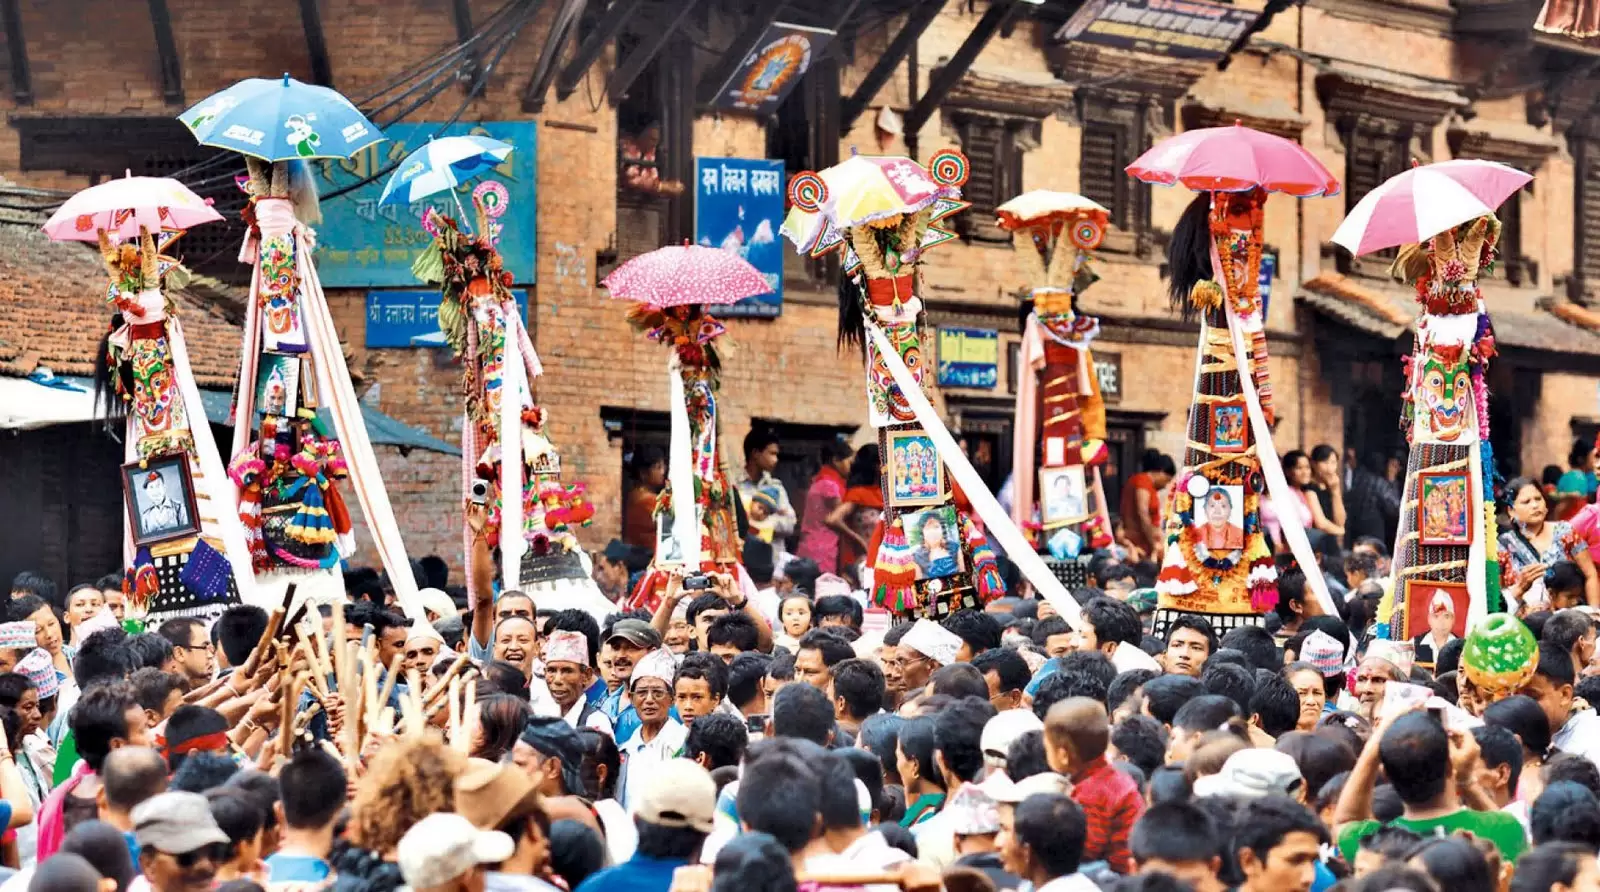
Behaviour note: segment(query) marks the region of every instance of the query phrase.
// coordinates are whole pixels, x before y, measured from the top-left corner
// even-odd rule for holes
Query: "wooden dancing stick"
[[[291,583],[286,586],[283,603],[269,614],[268,624],[240,671],[246,679],[253,676],[268,652],[286,616],[288,606],[292,601],[297,588],[297,584]]]
[[[445,674],[438,679],[425,693],[423,699],[424,706],[432,706],[437,698],[447,691],[449,682],[464,672],[468,668],[469,658],[466,653],[462,653],[451,665]]]

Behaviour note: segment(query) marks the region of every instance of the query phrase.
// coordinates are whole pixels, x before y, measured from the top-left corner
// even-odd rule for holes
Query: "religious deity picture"
[[[1062,468],[1046,468],[1039,471],[1041,491],[1041,520],[1045,527],[1078,521],[1089,515],[1085,471],[1082,465]]]
[[[261,414],[292,418],[299,406],[300,398],[301,356],[263,352],[260,357],[256,382],[256,405]]]
[[[151,458],[142,464],[136,461],[122,466],[122,478],[133,541],[136,547],[200,533],[199,518],[191,476],[186,455],[180,454]]]
[[[1210,407],[1211,421],[1211,446],[1213,452],[1221,454],[1241,453],[1246,451],[1249,445],[1248,422],[1245,403],[1241,400],[1212,403]]]
[[[673,533],[674,515],[668,511],[662,511],[655,516],[656,532],[655,564],[659,567],[668,567],[680,565],[684,562],[683,549]]]
[[[1414,639],[1427,634],[1433,629],[1432,622],[1437,620],[1442,630],[1448,622],[1449,633],[1458,637],[1466,636],[1469,596],[1465,582],[1423,580],[1412,577],[1405,580],[1405,627],[1403,635],[1404,639]]]
[[[959,525],[954,508],[950,505],[902,515],[901,519],[916,569],[916,579],[921,580],[948,577],[963,570]]]
[[[920,430],[906,431],[890,431],[888,437],[889,504],[894,507],[909,507],[941,504],[945,497],[944,468],[932,438]]]
[[[1452,472],[1422,472],[1417,475],[1417,526],[1420,544],[1424,546],[1466,546],[1471,544],[1472,536],[1471,516],[1472,504],[1471,488],[1468,473],[1464,470]]]
[[[1244,549],[1245,543],[1243,516],[1243,487],[1239,485],[1217,485],[1213,484],[1200,496],[1194,498],[1192,527],[1200,542],[1211,554],[1221,554]]]

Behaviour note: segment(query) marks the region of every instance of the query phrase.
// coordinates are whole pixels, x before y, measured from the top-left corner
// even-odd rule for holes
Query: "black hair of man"
[[[10,601],[6,613],[8,620],[13,622],[26,620],[43,607],[52,607],[52,603],[39,595],[30,593],[14,597]]]
[[[1542,772],[1543,778],[1547,785],[1562,781],[1573,782],[1585,787],[1600,800],[1600,768],[1590,759],[1575,753],[1558,753],[1547,760]]]
[[[1243,711],[1233,699],[1225,696],[1212,694],[1202,694],[1186,702],[1178,711],[1171,724],[1174,729],[1180,729],[1192,733],[1209,731],[1219,728],[1231,718],[1242,717]]]
[[[173,775],[169,784],[169,790],[203,794],[207,791],[225,784],[240,771],[240,767],[229,756],[212,752],[196,752],[187,755],[179,768]]]
[[[1104,567],[1096,578],[1101,588],[1108,589],[1114,582],[1126,582],[1131,587],[1136,587],[1138,583],[1138,574],[1132,566],[1119,562],[1114,562]]]
[[[745,724],[727,713],[712,712],[698,718],[690,724],[684,748],[686,757],[694,759],[703,754],[706,758],[705,766],[708,771],[725,766],[739,766],[749,742],[749,736]]]
[[[484,678],[491,690],[485,690],[484,685],[480,685],[478,693],[480,698],[492,693],[506,694],[528,701],[530,697],[529,679],[519,667],[504,661],[492,660],[484,664],[482,672]]]
[[[974,655],[1001,645],[1003,630],[998,620],[988,613],[973,609],[955,611],[942,622],[944,628],[961,639]]]
[[[873,752],[858,746],[832,751],[843,757],[849,765],[855,777],[866,788],[871,807],[881,812],[888,810],[884,801],[885,783],[885,774],[883,765]]]
[[[792,558],[784,567],[782,575],[790,581],[797,592],[810,596],[814,596],[816,592],[816,583],[822,572],[814,560],[806,558]]]
[[[173,691],[182,691],[186,689],[187,683],[184,677],[176,673],[165,672],[157,668],[146,667],[137,670],[130,675],[128,680],[135,690],[139,707],[161,715]]]
[[[1551,565],[1547,571],[1545,579],[1547,589],[1552,592],[1575,593],[1582,594],[1585,584],[1585,579],[1582,571],[1573,561],[1557,561]]]
[[[821,746],[829,746],[835,730],[834,707],[824,692],[810,685],[790,684],[780,689],[773,698],[772,711],[772,727],[774,736],[797,738],[810,741]]]
[[[1595,624],[1588,614],[1575,609],[1565,609],[1555,613],[1544,627],[1541,641],[1549,642],[1566,649],[1570,652],[1574,645],[1593,629]]]
[[[788,742],[779,740],[766,740],[752,748],[743,769],[736,798],[736,808],[741,820],[750,830],[770,834],[791,853],[798,851],[812,839],[821,812],[821,783],[814,764],[799,755],[795,747],[771,746]]]
[[[1071,626],[1061,616],[1055,616],[1037,621],[1030,633],[1030,639],[1034,645],[1042,651],[1046,648],[1050,637],[1060,635],[1073,633]]]
[[[1025,844],[1050,879],[1071,875],[1078,870],[1087,836],[1086,816],[1080,806],[1069,797],[1057,794],[1041,793],[1029,797],[1015,807],[1013,817],[1013,831],[1018,841]]]
[[[934,716],[925,715],[908,719],[899,727],[898,746],[910,762],[917,766],[919,776],[924,782],[945,789],[946,783],[935,762],[936,741]]]
[[[119,627],[99,630],[88,636],[80,647],[73,661],[73,675],[80,689],[86,690],[97,684],[125,679],[137,667],[135,655],[126,645],[127,633]]]
[[[583,791],[582,764],[585,750],[583,742],[576,731],[561,718],[550,716],[533,716],[528,719],[519,735],[519,740],[545,757],[559,760],[562,783],[566,795],[575,795]]]
[[[125,814],[144,801],[166,790],[169,776],[168,766],[158,753],[151,749],[139,747],[123,747],[109,753],[102,763],[102,770],[99,774],[109,809]]]
[[[228,607],[216,622],[218,644],[230,666],[242,666],[258,643],[268,624],[268,617],[265,611],[254,605],[241,604]]]
[[[1485,708],[1482,717],[1486,724],[1505,728],[1516,736],[1530,753],[1542,756],[1549,750],[1552,734],[1548,719],[1539,703],[1528,696],[1518,694],[1499,700]]]
[[[638,839],[636,853],[649,858],[680,861],[693,863],[698,860],[700,851],[707,834],[691,827],[667,826],[646,822],[643,818],[635,816],[634,821]]]
[[[261,832],[264,822],[264,816],[256,802],[240,790],[223,787],[210,789],[204,793],[213,819],[228,839],[228,856],[230,860],[236,857],[240,844],[253,839]]]
[[[1200,634],[1208,641],[1208,654],[1215,652],[1219,646],[1219,640],[1212,624],[1203,617],[1191,614],[1182,614],[1172,621],[1166,632],[1166,642],[1170,644],[1172,637],[1176,632],[1186,629],[1194,631]]]
[[[820,653],[824,664],[830,668],[855,656],[853,647],[840,636],[827,629],[814,628],[803,635],[798,643],[797,652],[803,650],[815,650]]]
[[[690,600],[685,611],[685,619],[692,627],[701,613],[708,610],[732,611],[732,605],[718,595],[706,591]]]
[[[757,649],[759,641],[759,631],[754,621],[746,614],[740,612],[726,614],[716,617],[706,631],[706,646],[730,645],[742,653],[753,652]]]
[[[898,647],[906,634],[914,627],[914,623],[909,621],[900,621],[891,626],[889,630],[885,633],[883,641],[885,645]]]
[[[814,755],[813,762],[819,783],[819,812],[823,830],[850,830],[858,828],[862,825],[859,800],[855,786],[855,773],[853,768],[839,751],[823,751]]]
[[[1541,610],[1527,613],[1522,617],[1523,622],[1536,639],[1542,638],[1544,624],[1553,616],[1553,612],[1548,610]],[[1548,587],[1549,570],[1546,572],[1546,578]]]
[[[36,866],[25,888],[31,892],[96,892],[100,887],[102,877],[91,863],[79,854],[61,853],[54,857],[42,860]]]
[[[1193,803],[1184,801],[1167,801],[1150,806],[1135,823],[1128,840],[1130,852],[1137,863],[1156,860],[1172,863],[1195,862],[1210,862],[1224,858],[1223,842],[1215,823],[1208,813]]]
[[[1328,843],[1328,832],[1316,815],[1303,805],[1285,796],[1270,795],[1249,800],[1238,813],[1232,833],[1234,854],[1249,850],[1264,864],[1268,859],[1270,852],[1279,846],[1292,833],[1304,833],[1313,837],[1320,843]]]
[[[685,655],[673,679],[673,689],[676,690],[677,682],[683,679],[699,679],[705,681],[713,699],[722,700],[727,694],[728,671],[727,666],[717,655],[703,652],[693,652]]]
[[[752,456],[780,443],[780,439],[776,432],[771,428],[763,426],[752,426],[752,430],[743,438],[743,454],[747,463]]]
[[[188,703],[178,706],[167,720],[165,731],[165,740],[174,751],[183,743],[212,735],[226,734],[229,729],[229,722],[217,709]],[[170,769],[175,773],[187,758],[186,754],[173,754],[168,757]]]
[[[1256,720],[1262,731],[1275,738],[1295,729],[1298,723],[1299,707],[1299,697],[1293,686],[1282,678],[1274,675],[1262,680],[1250,697],[1246,709],[1246,714]]]
[[[203,640],[206,636],[206,626],[201,620],[191,617],[179,617],[162,623],[157,633],[174,647],[192,648],[197,637]]]
[[[1092,598],[1083,608],[1083,615],[1094,631],[1098,645],[1103,646],[1116,643],[1126,643],[1137,647],[1142,636],[1142,625],[1135,609],[1125,602],[1106,596]]]
[[[1142,453],[1140,459],[1140,471],[1147,473],[1165,473],[1171,476],[1176,476],[1176,466],[1174,460],[1169,456],[1152,447]]]
[[[1546,639],[1539,642],[1539,659],[1535,674],[1546,679],[1554,686],[1559,687],[1563,685],[1572,686],[1576,681],[1576,672],[1571,657],[1570,646],[1565,647]]]
[[[1013,740],[1006,753],[1006,776],[1014,781],[1051,771],[1045,750],[1042,730],[1030,730]]]
[[[728,667],[728,682],[727,697],[741,712],[745,712],[745,706],[758,697],[762,690],[762,684],[773,658],[761,653],[744,652],[739,654]]]
[[[14,603],[19,596],[39,597],[43,603],[55,604],[58,588],[54,581],[45,575],[32,571],[25,570],[17,573],[11,580],[9,591]]]
[[[1117,674],[1108,686],[1106,700],[1108,710],[1113,712],[1124,705],[1128,699],[1138,693],[1142,696],[1141,688],[1151,680],[1161,675],[1160,671],[1148,669],[1132,669]]]
[[[1517,859],[1514,872],[1509,887],[1509,892],[1547,892],[1559,884],[1567,888],[1574,888],[1584,864],[1594,864],[1595,850],[1581,845],[1565,842],[1554,842],[1535,846]]]
[[[843,699],[847,715],[857,723],[882,710],[886,690],[886,681],[881,668],[874,662],[853,657],[832,667],[832,694],[837,699]]]
[[[598,655],[601,643],[599,625],[592,615],[587,611],[578,609],[564,609],[556,612],[545,625],[545,634],[555,631],[564,631],[582,634],[586,640],[588,660],[591,667],[598,666]]]
[[[942,694],[955,699],[978,698],[987,701],[989,693],[987,683],[981,671],[969,663],[955,663],[935,669],[929,678],[934,695]]]
[[[984,761],[981,740],[984,725],[998,713],[986,699],[968,698],[958,701],[934,717],[935,750],[956,779],[964,783],[975,781],[984,768]]]
[[[68,724],[74,736],[79,755],[92,771],[99,772],[107,755],[111,752],[113,739],[127,740],[130,734],[129,713],[139,707],[136,693],[132,685],[124,681],[112,681],[84,691],[69,712]],[[145,717],[138,715],[138,721],[143,722]]]
[[[126,643],[135,660],[136,668],[149,668],[160,669],[173,655],[174,649],[171,643],[159,633],[149,632],[130,637]]]
[[[1600,802],[1591,791],[1579,784],[1569,781],[1555,781],[1548,784],[1529,808],[1529,835],[1535,845],[1551,842],[1567,842],[1583,844],[1592,852],[1600,848]]]
[[[1261,626],[1249,625],[1233,628],[1223,635],[1219,642],[1219,648],[1231,648],[1241,651],[1248,659],[1250,667],[1254,669],[1264,669],[1275,672],[1282,668],[1282,654],[1275,642],[1271,633]]]
[[[1415,806],[1428,804],[1444,791],[1450,768],[1448,737],[1442,725],[1430,715],[1411,713],[1399,717],[1390,725],[1380,741],[1379,753],[1384,772],[1403,803]]]
[[[1025,659],[1015,650],[1005,647],[990,649],[976,655],[970,664],[985,677],[991,673],[997,677],[999,693],[1003,695],[1024,690],[1031,679],[1032,674]]]
[[[1190,701],[1205,693],[1204,686],[1199,679],[1184,675],[1166,674],[1151,679],[1143,685],[1143,694],[1148,712],[1159,721],[1169,726],[1173,724],[1179,711]],[[1221,723],[1220,719],[1212,728]]]
[[[777,681],[787,682],[794,681],[796,672],[795,654],[783,648],[777,648],[771,656],[767,669],[767,676]]]
[[[1232,700],[1238,707],[1241,715],[1249,715],[1250,700],[1255,691],[1255,680],[1252,671],[1242,666],[1212,660],[1207,662],[1202,672],[1201,681],[1209,694],[1224,696]]]
[[[1058,657],[1056,661],[1062,671],[1081,671],[1093,676],[1102,686],[1108,688],[1118,673],[1114,665],[1104,653],[1096,651],[1073,651]]]
[[[1084,670],[1076,669],[1062,669],[1048,676],[1041,682],[1034,695],[1032,710],[1041,720],[1046,718],[1051,707],[1058,702],[1074,697],[1084,697],[1105,703],[1108,688],[1099,676]]]
[[[278,828],[277,806],[281,801],[281,791],[277,777],[258,770],[250,769],[239,772],[230,779],[224,788],[236,790],[251,798],[261,810],[264,816],[263,828],[269,832]]]
[[[1435,677],[1458,671],[1461,656],[1465,646],[1465,638],[1454,638],[1449,641],[1436,653],[1435,668]]]
[[[1480,748],[1480,755],[1484,766],[1493,770],[1505,765],[1508,769],[1507,784],[1508,791],[1514,792],[1519,781],[1524,759],[1522,744],[1515,735],[1505,728],[1486,724],[1474,728],[1472,733]]]
[[[824,618],[833,618],[842,617],[847,625],[856,629],[860,629],[864,619],[864,611],[860,602],[846,595],[828,595],[817,598],[813,605],[813,625],[820,627]]]
[[[1579,678],[1574,687],[1574,694],[1575,698],[1583,699],[1586,703],[1595,704],[1600,703],[1600,675],[1586,675]],[[0,700],[1,705],[4,700]]]
[[[1164,763],[1168,740],[1166,729],[1162,724],[1149,716],[1132,715],[1117,724],[1111,729],[1110,743],[1122,757],[1136,766],[1148,777]]]
[[[329,790],[343,790],[347,783],[347,775],[341,763],[320,749],[308,748],[298,752],[281,768],[279,776],[284,822],[289,828],[307,830],[319,829],[330,825],[336,820],[344,805],[343,797],[327,795]]]
[[[1377,576],[1378,557],[1368,552],[1351,552],[1344,554],[1343,567],[1347,578],[1359,572],[1369,579]]]

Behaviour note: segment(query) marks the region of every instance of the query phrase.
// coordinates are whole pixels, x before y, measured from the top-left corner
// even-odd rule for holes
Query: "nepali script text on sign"
[[[718,309],[717,316],[773,318],[781,315],[784,250],[777,233],[784,216],[785,169],[781,160],[696,157],[695,200],[695,235],[697,244],[733,251],[755,267],[764,277],[773,292],[748,298]]]
[[[410,204],[378,206],[388,173],[352,191],[322,203],[323,222],[317,228],[315,262],[324,287],[406,287],[420,284],[411,273],[412,262],[433,237],[422,228],[421,216],[429,206],[459,221],[464,210],[466,227],[477,227],[472,201],[477,193],[491,212],[490,225],[497,228],[497,245],[506,267],[520,285],[536,281],[536,130],[534,121],[454,124],[447,127],[432,123],[401,123],[384,128],[390,139],[363,150],[349,159],[312,162],[318,191],[325,195],[384,171],[433,137],[479,135],[507,142],[515,148],[506,161],[454,190],[461,208],[448,190]]]
[[[402,290],[372,290],[367,292],[366,307],[365,346],[371,348],[443,347],[446,343],[438,325],[438,314],[442,296],[438,289],[406,289]],[[526,325],[528,307],[528,290],[513,289],[520,315]]]

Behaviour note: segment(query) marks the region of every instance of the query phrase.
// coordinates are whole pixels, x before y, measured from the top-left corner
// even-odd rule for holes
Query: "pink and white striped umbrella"
[[[179,181],[169,178],[127,176],[84,189],[65,201],[42,227],[53,240],[96,242],[101,229],[121,240],[137,239],[142,226],[153,233],[162,230],[185,230],[202,223],[220,221],[224,218],[205,201]]]
[[[760,271],[736,253],[718,248],[687,244],[663,247],[631,259],[607,276],[602,283],[614,298],[641,302],[656,308],[693,304],[730,304],[742,299],[773,292],[774,287]]]
[[[1389,179],[1362,198],[1337,229],[1331,240],[1357,256],[1392,247],[1425,242],[1439,233],[1492,212],[1534,178],[1529,174],[1501,163],[1482,160],[1458,159],[1415,167]]]

